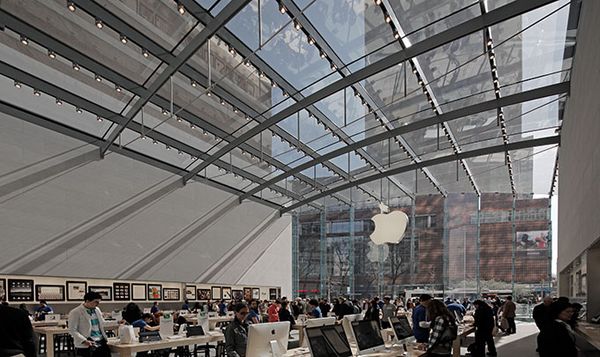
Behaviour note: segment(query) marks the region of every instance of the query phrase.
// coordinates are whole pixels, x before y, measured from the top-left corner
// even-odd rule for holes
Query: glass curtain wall
[[[446,196],[431,194],[395,199],[389,210],[402,210],[409,218],[409,223],[402,240],[396,244],[375,245],[369,238],[375,227],[371,218],[381,211],[376,201],[353,206],[332,206],[323,211],[315,210],[300,211],[295,215],[297,234],[294,245],[295,279],[295,295],[328,297],[347,296],[359,298],[388,295],[396,296],[426,290],[441,296],[448,296],[460,299],[489,294],[513,294],[524,301],[550,292],[551,228],[549,198],[523,194],[513,198],[512,194],[486,193],[480,197],[473,193],[451,193]]]

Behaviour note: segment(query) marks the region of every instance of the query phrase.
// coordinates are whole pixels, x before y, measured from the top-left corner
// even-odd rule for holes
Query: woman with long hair
[[[431,326],[432,332],[430,335],[427,351],[427,356],[442,357],[447,357],[451,356],[453,342],[457,335],[457,327],[454,315],[449,311],[444,303],[438,300],[433,299],[426,305],[428,321],[431,321]]]

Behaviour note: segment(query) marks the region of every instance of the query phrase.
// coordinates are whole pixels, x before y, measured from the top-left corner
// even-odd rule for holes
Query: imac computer
[[[336,321],[336,317],[325,317],[323,318],[315,318],[307,319],[305,322],[305,327],[307,328],[323,326],[330,325],[334,325]]]
[[[313,357],[352,357],[352,352],[343,329],[340,325],[328,325],[326,326],[314,327],[306,329],[306,333],[309,344],[309,348]]]
[[[359,321],[363,318],[362,314],[352,314],[350,315],[345,315],[342,320],[342,325],[344,330],[347,337],[350,342],[354,343],[356,342],[354,338],[352,329],[351,324],[351,322],[355,321]]]
[[[355,340],[356,340],[359,355],[361,355],[378,352],[385,350],[384,341],[382,337],[378,321],[366,320],[354,321],[351,324]]]
[[[246,349],[246,356],[259,357],[279,357],[283,355],[287,352],[290,324],[289,320],[284,322],[280,322],[259,324],[254,324],[249,326],[248,335],[248,341]]]

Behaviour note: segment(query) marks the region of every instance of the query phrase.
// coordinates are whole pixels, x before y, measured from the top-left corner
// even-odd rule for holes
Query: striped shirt
[[[98,341],[104,338],[100,330],[99,321],[98,317],[96,313],[96,309],[95,308],[93,309],[86,309],[86,312],[90,315],[91,321],[91,336],[90,336],[94,341]]]

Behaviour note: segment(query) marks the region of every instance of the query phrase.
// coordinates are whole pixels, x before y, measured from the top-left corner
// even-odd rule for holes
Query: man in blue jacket
[[[413,310],[412,315],[413,329],[413,333],[416,339],[417,343],[427,343],[429,340],[429,334],[430,330],[428,326],[425,326],[427,323],[426,309],[427,305],[432,298],[429,294],[422,294],[419,299],[420,303]]]

